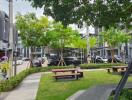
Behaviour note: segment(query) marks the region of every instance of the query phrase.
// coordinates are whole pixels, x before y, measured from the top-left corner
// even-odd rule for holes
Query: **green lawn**
[[[93,71],[89,72],[84,72],[84,78],[83,78],[79,80],[62,81],[59,81],[57,82],[53,79],[52,74],[44,74],[41,79],[40,85],[38,91],[36,100],[64,100],[70,96],[74,93],[78,91],[78,90],[87,89],[92,86],[95,85],[111,83],[115,83],[118,82],[121,77],[122,76],[117,75],[113,75],[109,74],[105,71]],[[129,78],[129,81],[132,81],[132,78]]]

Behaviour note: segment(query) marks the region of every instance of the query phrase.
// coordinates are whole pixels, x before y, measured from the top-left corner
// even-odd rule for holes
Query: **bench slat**
[[[58,77],[69,76],[73,76],[80,75],[80,73],[73,73],[69,74],[70,73],[66,74],[53,75],[53,77]]]

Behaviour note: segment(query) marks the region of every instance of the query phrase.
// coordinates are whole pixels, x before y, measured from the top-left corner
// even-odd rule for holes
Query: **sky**
[[[15,20],[15,16],[17,13],[18,12],[22,13],[20,14],[25,14],[29,12],[33,12],[36,13],[37,17],[44,15],[43,14],[43,9],[41,8],[42,9],[38,8],[37,9],[32,7],[30,4],[30,2],[22,0],[13,0],[13,16]],[[2,10],[6,12],[8,14],[9,13],[8,2],[7,0],[0,0],[0,10]]]
[[[18,12],[19,12],[24,15],[25,14],[29,12],[33,12],[36,13],[36,16],[39,17],[43,15],[43,8],[37,8],[37,9],[32,7],[30,3],[30,2],[23,0],[13,0],[13,15],[14,21],[12,22],[15,22],[15,16],[17,13]],[[0,0],[0,10],[5,11],[8,15],[9,11],[8,9],[9,9],[7,0]],[[79,29],[77,30],[81,33],[84,33],[85,34],[86,32],[86,28],[85,27],[81,29]],[[89,27],[90,33],[94,33],[94,31],[93,27],[89,26],[91,27]],[[76,29],[78,28],[74,25],[72,25],[70,26],[74,29]]]

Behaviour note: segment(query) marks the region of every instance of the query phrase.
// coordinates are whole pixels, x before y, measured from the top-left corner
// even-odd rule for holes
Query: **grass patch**
[[[96,85],[112,83],[118,83],[121,77],[120,75],[113,75],[109,74],[105,71],[93,71],[89,72],[84,72],[84,78],[83,78],[79,80],[64,81],[60,81],[56,82],[53,78],[52,75],[54,74],[44,74],[41,78],[41,80],[36,100],[64,100],[79,90],[86,89],[87,89],[92,86]],[[132,78],[129,78],[129,81],[132,81]]]

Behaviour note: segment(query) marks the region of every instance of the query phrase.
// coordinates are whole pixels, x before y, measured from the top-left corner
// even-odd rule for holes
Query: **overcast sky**
[[[13,0],[13,11],[14,23],[15,21],[15,16],[17,12],[20,12],[21,14],[25,14],[29,12],[33,12],[36,13],[37,18],[38,17],[43,15],[43,9],[37,8],[37,9],[32,7],[28,1],[22,0]],[[9,11],[8,8],[8,4],[7,0],[0,0],[0,10],[2,10],[6,12],[8,15]],[[78,30],[82,33],[86,33],[86,28],[85,27],[83,28]],[[94,33],[94,30],[91,26],[90,29],[90,33]],[[73,25],[71,26],[75,29],[76,29],[78,28]]]
[[[37,9],[32,7],[28,1],[22,0],[13,0],[13,8],[14,18],[17,12],[20,12],[21,14],[25,14],[29,12],[33,12],[36,13],[36,14],[38,17],[42,15],[43,15],[43,9],[37,8]],[[7,0],[0,0],[0,10],[2,10],[6,12],[8,15],[9,10],[8,9],[8,4]]]

